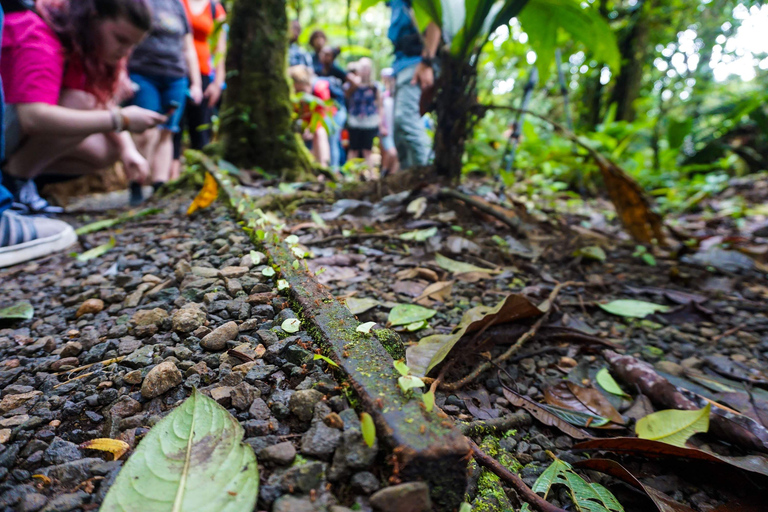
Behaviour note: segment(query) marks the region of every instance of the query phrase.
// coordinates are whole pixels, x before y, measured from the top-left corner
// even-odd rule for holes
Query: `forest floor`
[[[532,205],[536,213],[523,219],[520,233],[459,201],[436,199],[436,191],[428,187],[371,202],[347,199],[331,202],[307,199],[283,216],[284,234],[295,234],[316,277],[362,321],[384,326],[403,323],[389,313],[399,304],[423,307],[404,311],[417,316],[394,328],[409,346],[430,335],[451,333],[471,307],[498,305],[512,295],[541,310],[528,320],[501,318],[481,336],[465,336],[448,355],[437,387],[436,405],[459,425],[513,416],[521,402],[563,406],[559,415],[526,405],[535,418],[517,414],[513,428],[497,435],[476,428],[472,439],[531,486],[555,458],[578,466],[596,453],[573,448],[586,438],[634,437],[634,421],[660,408],[666,398],[639,393],[643,382],[625,383],[621,367],[605,348],[644,360],[676,386],[726,405],[751,419],[751,450],[719,433],[699,434],[689,442],[700,450],[660,452],[627,440],[623,448],[600,446],[600,458],[618,461],[648,488],[643,491],[591,470],[578,473],[607,486],[626,510],[700,511],[763,510],[768,475],[767,438],[761,436],[768,419],[767,373],[768,337],[767,224],[768,180],[735,180],[721,195],[703,201],[699,212],[666,219],[698,242],[644,254],[622,232],[608,205],[596,200],[575,205],[565,198]],[[365,447],[357,415],[323,361],[312,358],[319,348],[305,330],[289,334],[279,327],[296,313],[249,255],[255,249],[229,210],[218,203],[189,217],[185,213],[194,192],[187,189],[149,202],[161,212],[81,237],[80,253],[115,239],[114,249],[82,262],[62,253],[24,266],[1,270],[0,309],[27,300],[34,309],[33,319],[0,324],[0,510],[45,511],[95,510],[123,464],[78,445],[94,438],[119,438],[134,448],[148,429],[197,387],[226,407],[240,422],[258,458],[261,483],[257,511],[348,510],[402,510],[397,493],[375,497],[380,488],[390,486],[392,470],[384,449]],[[521,505],[505,483],[472,463],[468,498],[475,510],[517,510]],[[544,319],[536,335],[460,386],[450,387],[488,359],[501,356],[539,319]],[[661,306],[646,318],[635,318],[637,303],[608,312],[599,305],[629,298]],[[628,395],[613,395],[596,382],[597,372],[609,367]],[[502,200],[484,181],[470,181],[463,187],[493,204]],[[546,498],[555,505],[573,510],[568,490],[560,484]],[[112,210],[68,217],[75,226],[115,216]],[[744,198],[752,210],[735,221],[728,208],[734,197]],[[695,460],[695,451],[716,453],[722,459]],[[241,187],[243,192],[263,196],[264,187]],[[591,427],[610,415],[609,429]],[[584,393],[594,386],[602,400]]]

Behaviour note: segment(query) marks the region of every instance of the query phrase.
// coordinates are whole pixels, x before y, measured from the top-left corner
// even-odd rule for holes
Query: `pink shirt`
[[[30,11],[8,13],[4,21],[2,40],[2,58],[0,58],[0,74],[2,78],[6,104],[22,103],[45,103],[53,105],[58,104],[64,76],[65,60],[64,49],[52,29],[36,14]]]

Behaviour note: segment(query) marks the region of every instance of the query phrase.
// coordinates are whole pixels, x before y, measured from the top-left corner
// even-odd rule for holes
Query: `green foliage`
[[[650,414],[640,419],[636,425],[636,432],[639,438],[660,441],[680,447],[684,447],[688,439],[695,434],[707,432],[709,427],[709,419],[711,404],[707,404],[702,410],[665,410]]]
[[[532,490],[546,497],[553,485],[564,485],[569,491],[577,510],[581,512],[624,512],[623,508],[613,494],[600,484],[587,482],[573,470],[569,463],[556,458],[553,463],[542,473],[533,485]]]

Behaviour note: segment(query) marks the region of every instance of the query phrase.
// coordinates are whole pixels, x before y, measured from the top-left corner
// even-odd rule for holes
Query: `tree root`
[[[501,479],[513,487],[521,500],[528,503],[541,512],[567,512],[562,509],[553,505],[532,491],[519,476],[510,471],[480,449],[479,446],[470,439],[467,439],[470,445],[472,451],[473,457],[478,464],[486,468],[495,474]]]
[[[512,429],[529,426],[532,424],[532,418],[526,411],[521,410],[515,413],[488,420],[480,420],[462,424],[458,424],[457,427],[465,436],[476,436],[494,433],[502,433]]]
[[[408,190],[415,190],[436,182],[440,179],[434,166],[419,166],[389,175],[382,179],[373,181],[344,185],[336,194],[337,199],[365,199],[374,203],[387,195],[399,193]]]
[[[486,214],[494,217],[510,227],[513,232],[516,236],[525,238],[526,234],[522,229],[520,218],[516,216],[512,217],[495,208],[490,204],[486,202],[452,189],[444,188],[439,191],[439,197],[458,200],[463,202],[477,209]]]

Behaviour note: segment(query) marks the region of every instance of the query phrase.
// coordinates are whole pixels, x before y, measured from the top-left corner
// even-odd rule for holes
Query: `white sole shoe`
[[[77,236],[74,230],[71,226],[67,225],[64,229],[53,235],[43,238],[39,238],[23,243],[0,248],[0,268],[2,268],[14,265],[53,254],[65,249],[77,241]]]

